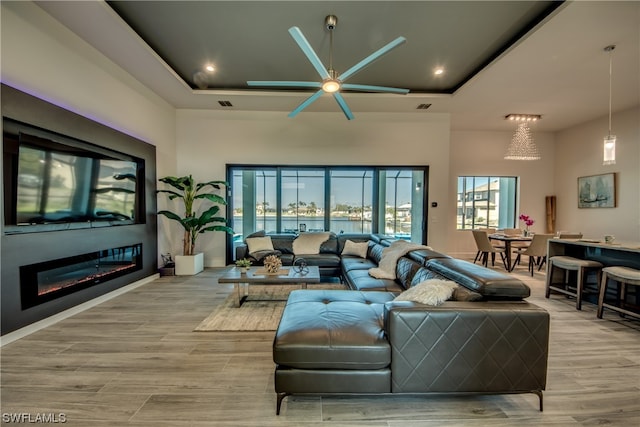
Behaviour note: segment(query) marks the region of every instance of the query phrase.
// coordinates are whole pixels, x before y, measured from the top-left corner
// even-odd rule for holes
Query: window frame
[[[422,182],[420,188],[422,196],[422,205],[420,209],[423,214],[421,220],[421,235],[417,236],[422,244],[427,244],[428,229],[429,177],[429,166],[423,165],[402,166],[396,165],[361,165],[355,166],[333,165],[285,165],[263,164],[226,164],[226,180],[229,184],[227,195],[227,218],[233,219],[234,205],[233,179],[235,172],[245,170],[259,171],[264,170],[276,170],[277,203],[276,212],[276,232],[281,234],[285,231],[281,229],[282,187],[282,171],[289,170],[324,170],[324,230],[331,230],[331,173],[337,171],[372,171],[372,218],[371,223],[372,233],[385,234],[379,231],[379,218],[378,209],[380,177],[380,171],[399,170],[405,170],[422,173]],[[228,234],[226,248],[226,264],[233,262],[234,256],[234,236]]]
[[[514,180],[508,187],[513,186],[512,190],[507,189],[507,194],[506,199],[503,203],[503,197],[500,197],[498,208],[497,228],[515,228],[517,222],[517,218],[519,194],[520,178],[516,176],[484,175],[458,175],[456,182],[456,231],[466,231],[479,228],[494,228],[489,224],[490,214],[490,205],[492,198],[492,193],[496,193],[500,194],[500,190],[491,190],[491,186],[492,180]],[[486,224],[477,224],[475,212],[479,204],[486,199],[486,207],[487,213]],[[485,179],[487,188],[476,191],[474,190],[484,184],[477,184],[476,180]],[[466,226],[467,210],[470,208],[472,212],[470,225]],[[472,190],[466,192],[466,185],[469,179],[473,179]],[[500,213],[502,209],[506,209],[506,213],[502,216]],[[460,188],[461,179],[463,182],[462,188]]]

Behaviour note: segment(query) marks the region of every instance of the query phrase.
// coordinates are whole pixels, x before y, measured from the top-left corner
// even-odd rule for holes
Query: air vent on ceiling
[[[416,109],[423,110],[425,110],[429,108],[432,104],[431,104],[421,103],[423,104],[419,104]]]
[[[233,106],[230,101],[222,100],[218,101],[218,103],[223,107],[231,107]]]

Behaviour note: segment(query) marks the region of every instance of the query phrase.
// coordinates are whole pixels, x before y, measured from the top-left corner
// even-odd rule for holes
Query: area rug
[[[197,332],[244,331],[275,331],[282,315],[289,292],[300,287],[288,285],[271,285],[267,286],[252,286],[249,293],[249,298],[238,308],[235,304],[234,294],[232,294],[193,330]],[[344,290],[345,286],[339,283],[322,283],[320,284],[309,284],[307,289],[333,289]]]

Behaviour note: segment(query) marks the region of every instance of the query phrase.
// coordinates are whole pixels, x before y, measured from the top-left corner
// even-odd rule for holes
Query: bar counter
[[[624,266],[634,268],[640,270],[640,242],[621,241],[608,244],[603,241],[584,239],[563,239],[553,238],[548,240],[547,253],[547,259],[554,256],[570,256],[575,258],[599,261],[604,267],[611,266]],[[590,274],[590,280],[585,285],[585,299],[590,302],[597,303],[598,284],[593,279]],[[617,292],[618,285],[611,282],[607,289],[607,298],[615,300]],[[640,300],[640,294],[636,290],[634,286],[629,292],[629,297],[635,300],[637,305]],[[554,282],[560,279],[559,271],[556,271],[551,281]],[[547,274],[549,274],[548,269],[548,262],[547,265]]]
[[[548,258],[559,255],[570,256],[581,259],[585,259],[599,261],[605,266],[624,266],[634,268],[640,270],[640,242],[616,242],[609,244],[597,240],[581,239],[561,239],[553,238],[548,241],[548,249],[547,247]]]

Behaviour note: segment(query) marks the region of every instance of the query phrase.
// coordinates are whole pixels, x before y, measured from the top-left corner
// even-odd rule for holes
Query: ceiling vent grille
[[[432,104],[429,104],[424,103],[420,104],[415,108],[421,110],[425,110],[429,108]]]
[[[219,100],[218,103],[223,107],[233,107],[233,106],[230,101],[223,100]]]

